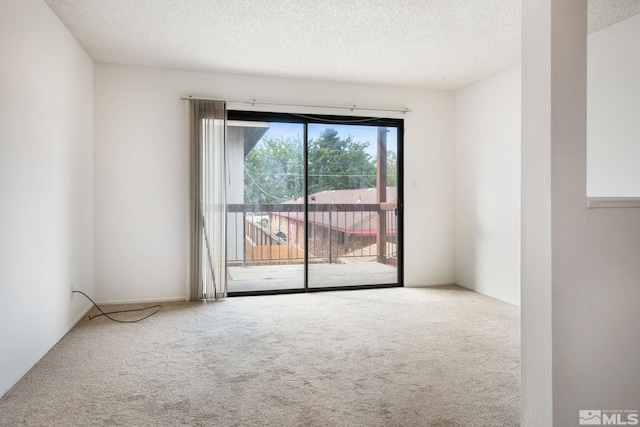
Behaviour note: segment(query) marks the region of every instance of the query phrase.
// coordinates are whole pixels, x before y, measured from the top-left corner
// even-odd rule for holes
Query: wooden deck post
[[[377,183],[376,187],[377,203],[379,206],[377,222],[376,244],[377,248],[377,261],[382,264],[386,264],[386,211],[382,210],[380,205],[386,201],[387,189],[387,133],[388,131],[386,127],[378,127],[377,150]]]

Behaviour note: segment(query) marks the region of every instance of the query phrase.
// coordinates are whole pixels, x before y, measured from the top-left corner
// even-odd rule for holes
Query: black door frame
[[[228,292],[228,297],[300,293],[345,290],[354,290],[399,287],[404,287],[404,240],[403,236],[404,224],[404,186],[403,173],[404,119],[349,116],[293,114],[237,110],[227,110],[227,120],[232,121],[299,123],[304,125],[303,129],[304,195],[304,217],[305,221],[304,234],[305,245],[304,250],[304,283],[303,288],[293,289],[265,290]],[[308,252],[308,194],[307,165],[308,157],[308,124],[325,124],[331,123],[346,125],[362,125],[384,127],[393,127],[397,129],[397,207],[396,211],[397,219],[397,283],[385,284],[360,285],[310,288],[308,284],[308,269],[309,265]],[[225,259],[225,267],[227,263]]]

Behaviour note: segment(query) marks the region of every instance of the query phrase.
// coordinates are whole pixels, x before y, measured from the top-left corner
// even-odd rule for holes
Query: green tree
[[[261,141],[252,149],[245,159],[245,203],[277,203],[302,197],[304,192],[303,139],[299,136],[295,138],[268,138]],[[366,151],[369,146],[368,142],[355,141],[352,136],[341,138],[335,129],[327,128],[315,139],[308,140],[308,178],[309,194],[327,190],[333,190],[376,187],[376,160]]]
[[[392,187],[397,185],[397,154],[393,151],[387,151],[387,186]]]
[[[368,142],[355,141],[352,136],[340,138],[337,131],[331,128],[327,128],[315,139],[309,140],[308,155],[308,166],[309,194],[327,190],[374,187],[376,182],[376,168],[375,161],[366,150],[370,146]]]
[[[245,203],[279,203],[287,200],[291,200],[302,196],[304,190],[303,169],[303,151],[302,138],[298,136],[294,138],[268,138],[261,141],[249,152],[245,159]]]

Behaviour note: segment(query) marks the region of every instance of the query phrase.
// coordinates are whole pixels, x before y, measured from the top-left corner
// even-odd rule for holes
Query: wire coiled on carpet
[[[104,316],[111,320],[115,322],[122,323],[133,323],[138,322],[147,318],[157,313],[162,310],[163,306],[158,304],[147,307],[137,309],[119,310],[120,311],[104,312],[85,292],[73,290],[72,293],[79,293],[85,296],[100,312],[100,314],[89,316],[89,320],[100,316]],[[109,314],[116,314],[121,313],[143,311],[148,310],[154,308],[158,309],[149,314],[139,319],[131,320],[121,320],[112,318]]]

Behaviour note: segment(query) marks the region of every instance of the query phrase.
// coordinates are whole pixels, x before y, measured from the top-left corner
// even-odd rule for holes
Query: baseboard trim
[[[187,301],[187,298],[183,296],[179,297],[159,298],[132,299],[124,300],[104,300],[96,301],[97,304],[106,305],[135,304],[144,303],[167,302],[182,302]]]
[[[448,286],[452,286],[458,285],[454,282],[438,282],[436,283],[427,284],[413,285],[409,285],[405,283],[403,287],[410,288],[422,288],[427,287]]]
[[[44,351],[31,362],[27,363],[24,368],[19,371],[16,375],[0,388],[0,398],[6,394],[14,386],[52,349],[55,345],[69,333],[86,314],[94,307],[87,301],[88,305],[86,309],[72,321],[66,330],[55,343]]]
[[[587,207],[590,208],[640,208],[640,198],[636,197],[587,197]]]
[[[479,290],[459,283],[455,283],[455,285],[467,290],[471,291],[495,300],[519,307],[521,306],[520,301],[516,302],[507,300],[503,298],[490,294],[486,293],[487,292],[483,290]]]

